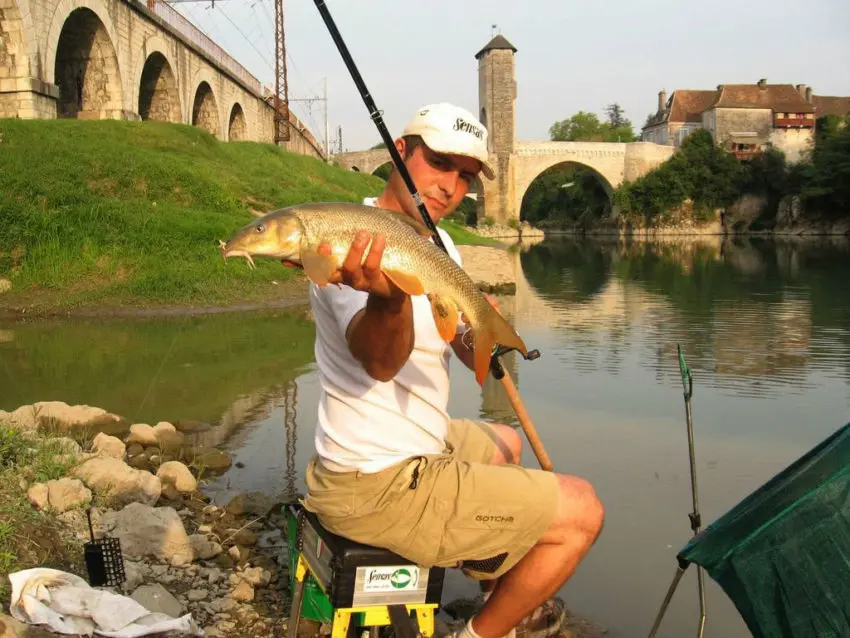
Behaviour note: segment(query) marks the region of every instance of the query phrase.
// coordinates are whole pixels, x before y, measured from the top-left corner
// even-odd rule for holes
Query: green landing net
[[[848,423],[776,476],[694,537],[677,555],[681,570],[691,563],[702,566],[733,602],[755,638],[837,638],[850,636],[850,427]]]

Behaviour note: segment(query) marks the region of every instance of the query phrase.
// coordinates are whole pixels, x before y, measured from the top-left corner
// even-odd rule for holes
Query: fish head
[[[241,228],[226,242],[220,242],[220,249],[224,258],[239,256],[245,257],[253,267],[253,256],[271,257],[292,262],[296,264],[300,264],[300,246],[303,233],[303,227],[299,219],[291,212],[275,211],[257,219]]]

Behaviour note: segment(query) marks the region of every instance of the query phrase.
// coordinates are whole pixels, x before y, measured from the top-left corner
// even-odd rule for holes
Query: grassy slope
[[[380,178],[341,170],[312,158],[285,152],[272,144],[220,142],[196,127],[150,122],[25,121],[0,119],[0,276],[12,279],[13,291],[0,296],[0,307],[51,310],[87,306],[126,306],[225,305],[239,302],[264,301],[287,294],[280,284],[295,279],[292,273],[267,259],[251,272],[242,261],[222,262],[215,244],[252,219],[250,209],[262,211],[308,201],[356,201],[378,192],[384,182]],[[449,232],[461,243],[490,243],[446,222]]]

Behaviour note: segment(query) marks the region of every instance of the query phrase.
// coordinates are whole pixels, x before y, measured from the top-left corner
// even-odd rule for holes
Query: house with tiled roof
[[[703,114],[703,126],[711,132],[716,144],[745,158],[771,147],[783,152],[789,162],[798,162],[814,143],[815,117],[814,107],[806,101],[804,85],[778,84],[769,84],[763,79],[755,84],[742,84],[720,85],[717,99]]]
[[[642,130],[641,140],[678,147],[693,130],[704,128],[711,133],[716,144],[744,159],[770,147],[783,151],[790,162],[798,161],[813,144],[816,118],[829,114],[844,115],[850,113],[850,98],[813,95],[811,88],[803,84],[769,84],[763,79],[754,84],[732,84],[720,85],[714,90],[676,90],[667,100],[665,91],[659,93],[658,111],[648,119]]]
[[[810,101],[815,110],[816,117],[818,118],[830,115],[838,116],[842,118],[850,116],[850,97],[824,96],[810,95]]]
[[[673,92],[668,99],[666,91],[662,90],[658,95],[658,111],[648,119],[642,131],[641,140],[651,142],[678,147],[691,132],[702,127],[702,114],[717,98],[717,90],[688,90],[680,89]]]

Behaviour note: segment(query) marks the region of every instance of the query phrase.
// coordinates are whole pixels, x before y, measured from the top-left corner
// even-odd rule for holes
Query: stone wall
[[[740,141],[749,143],[750,138],[752,143],[763,144],[769,140],[772,129],[772,113],[770,109],[739,109],[718,108],[710,110],[715,111],[713,135],[715,143],[723,148],[727,148],[730,141],[734,138]],[[741,137],[740,133],[748,134]]]
[[[152,119],[189,123],[199,114],[205,128],[224,141],[230,138],[230,116],[236,107],[243,114],[235,137],[254,141],[273,142],[273,111],[259,81],[245,72],[240,75],[233,64],[220,62],[209,50],[210,44],[169,6],[159,2],[156,14],[148,10],[145,2],[137,0],[0,0],[0,117],[41,118],[70,117]],[[290,123],[292,141],[283,145],[293,152],[323,157],[322,149],[305,126],[292,115]],[[201,83],[208,84],[211,102],[194,102]]]
[[[814,128],[800,128],[796,129],[773,129],[770,134],[769,141],[776,149],[784,153],[788,162],[793,163],[803,160],[806,156],[814,148]]]

